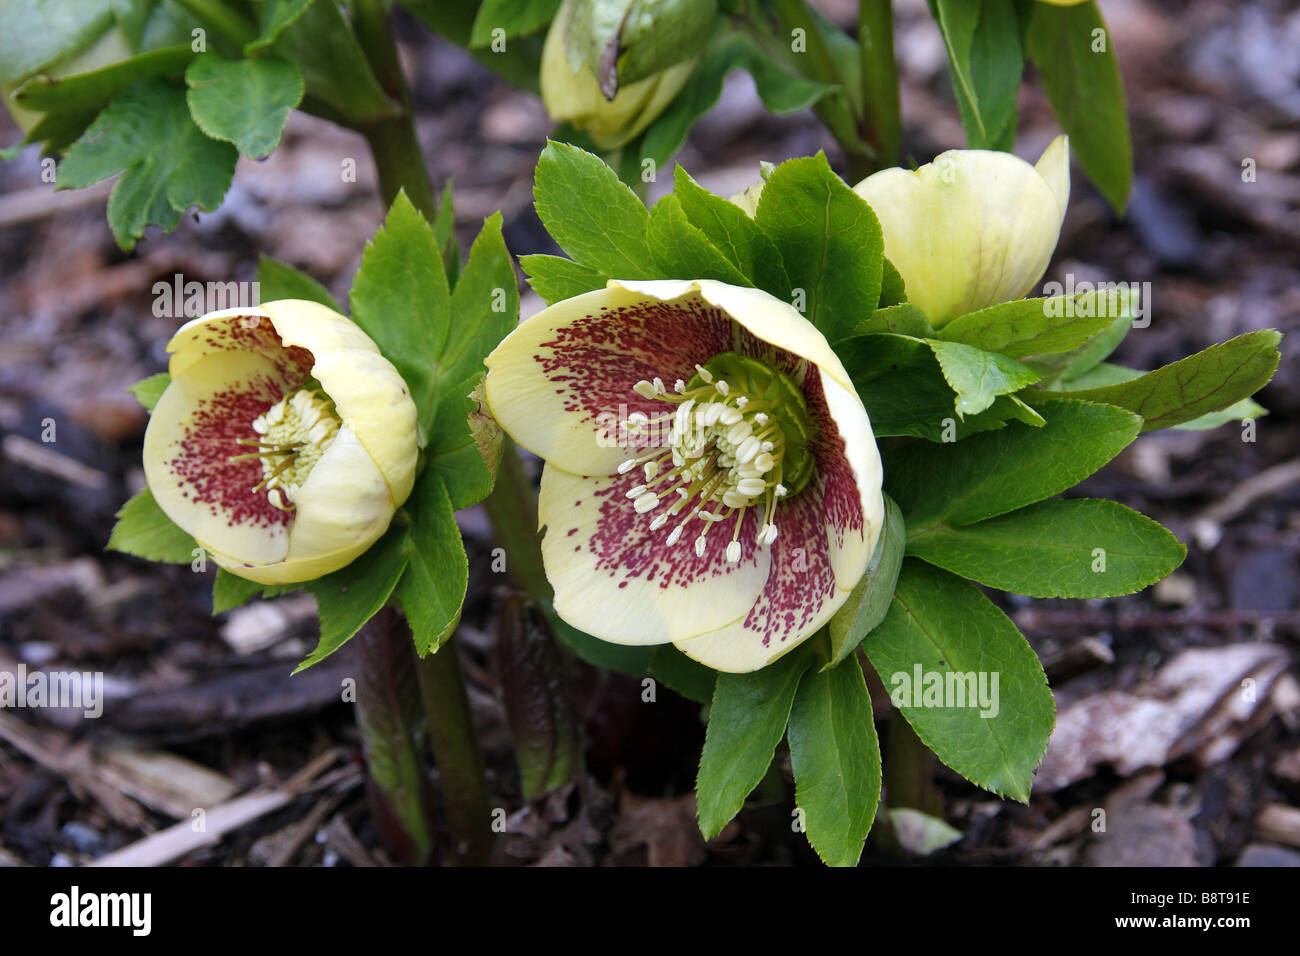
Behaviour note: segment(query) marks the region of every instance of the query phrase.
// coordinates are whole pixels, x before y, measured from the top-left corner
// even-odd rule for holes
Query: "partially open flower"
[[[904,279],[908,301],[922,310],[937,329],[957,316],[1023,296],[1042,277],[1057,243],[1069,196],[1069,157],[1067,137],[1057,137],[1034,166],[1009,153],[983,150],[952,150],[914,171],[893,168],[877,172],[853,187],[873,208],[882,228],[886,255]]]
[[[257,307],[214,312],[185,324],[169,342],[171,382],[153,409],[143,445],[147,484],[162,510],[229,571],[260,583],[277,584],[310,580],[349,564],[384,533],[395,511],[411,493],[418,453],[415,406],[403,379],[368,336],[347,318],[313,301],[281,300]]]
[[[596,75],[586,63],[571,64],[566,48],[565,32],[570,29],[576,5],[570,0],[565,1],[553,21],[544,43],[540,76],[540,90],[547,112],[555,121],[568,122],[591,137],[592,141],[603,150],[613,150],[632,140],[660,115],[686,83],[695,67],[699,55],[692,55],[642,79],[619,85],[613,99],[606,98]]]
[[[540,499],[544,562],[559,615],[574,626],[612,643],[648,645],[672,642],[691,657],[722,671],[757,670],[812,635],[844,603],[870,559],[883,519],[880,461],[867,415],[842,365],[820,332],[791,306],[761,291],[707,281],[610,281],[606,288],[557,303],[525,321],[487,358],[486,395],[492,412],[514,439],[546,460]]]

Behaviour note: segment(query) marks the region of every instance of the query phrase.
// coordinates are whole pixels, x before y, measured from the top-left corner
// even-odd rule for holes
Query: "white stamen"
[[[635,486],[626,493],[626,497],[630,499],[634,499],[638,498],[646,492],[647,486],[643,484]]]
[[[741,556],[741,546],[739,541],[732,540],[728,545],[726,551],[726,558],[729,563],[738,563]]]
[[[694,546],[695,553],[697,556],[702,558],[704,554],[706,542],[705,537],[702,535],[695,539]]]
[[[620,464],[617,470],[619,474],[625,474],[632,470],[639,462],[635,459],[628,459]]]
[[[766,487],[766,483],[760,478],[743,478],[738,482],[736,490],[742,494],[750,497],[754,497],[763,493]]]
[[[746,463],[755,457],[760,452],[760,442],[752,435],[743,441],[737,449],[736,454],[736,460],[741,463]]]
[[[761,426],[767,425],[770,419],[768,415],[763,412],[759,412],[754,416],[755,422]]]
[[[640,514],[644,514],[653,509],[657,505],[659,500],[658,495],[651,493],[645,493],[635,500],[634,507],[635,511]]]
[[[676,380],[674,387],[674,391],[680,394],[685,392],[686,388],[686,383],[680,378]]]
[[[724,380],[718,380],[715,385],[717,392],[725,397],[729,394],[730,388],[729,384]]]
[[[778,498],[786,496],[788,493],[788,489],[782,484],[778,483],[775,489],[775,496]]]
[[[749,402],[749,397],[742,395],[737,397],[736,402],[738,408],[743,409],[747,406]]]
[[[665,513],[657,516],[651,521],[649,526],[651,531],[656,531],[663,527],[667,522],[669,516]]]
[[[681,539],[683,532],[683,526],[678,525],[670,533],[667,539],[667,544],[670,546],[674,545]]]

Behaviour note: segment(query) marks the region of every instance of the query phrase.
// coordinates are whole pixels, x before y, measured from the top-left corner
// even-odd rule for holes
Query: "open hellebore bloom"
[[[601,150],[613,150],[629,142],[658,117],[686,83],[694,69],[699,56],[691,56],[645,78],[619,86],[613,100],[607,99],[596,76],[585,62],[574,66],[570,61],[565,48],[564,34],[569,29],[575,6],[572,0],[565,0],[552,23],[544,43],[540,74],[540,91],[548,114],[556,121],[566,121],[586,133]]]
[[[404,380],[371,339],[351,321],[319,303],[283,299],[257,307],[214,312],[182,325],[169,343],[171,381],[153,410],[144,440],[144,466],[148,486],[163,511],[212,555],[218,566],[265,585],[300,582],[334,571],[358,557],[385,532],[395,511],[411,493],[417,458],[416,410]]]
[[[559,616],[576,627],[614,644],[647,645],[672,642],[686,654],[720,671],[743,672],[760,668],[812,635],[843,604],[867,566],[884,520],[880,460],[866,412],[846,372],[820,332],[791,306],[761,291],[709,281],[610,281],[606,288],[557,303],[525,321],[487,358],[486,396],[492,412],[514,439],[546,460],[540,498],[544,561]]]
[[[908,301],[922,310],[936,329],[957,316],[1024,296],[1043,275],[1057,243],[1069,196],[1069,156],[1067,136],[1057,137],[1034,166],[1009,153],[983,150],[951,150],[915,171],[893,168],[875,173],[853,187],[873,208],[882,228],[886,255],[904,279]]]

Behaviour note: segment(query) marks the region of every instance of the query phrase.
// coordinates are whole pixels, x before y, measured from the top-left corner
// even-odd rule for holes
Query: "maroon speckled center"
[[[568,411],[581,413],[596,429],[622,404],[651,416],[661,415],[667,406],[633,392],[636,382],[660,377],[670,388],[676,379],[690,380],[696,368],[720,352],[733,351],[758,358],[801,385],[815,433],[810,449],[816,463],[814,477],[802,491],[777,503],[774,519],[779,535],[771,546],[771,568],[765,584],[743,624],[767,645],[799,633],[835,594],[828,536],[841,546],[847,534],[864,534],[862,505],[842,439],[827,405],[819,376],[810,362],[755,338],[722,311],[700,300],[623,307],[580,317],[543,343],[537,359]],[[731,541],[734,517],[708,531],[703,557],[697,556],[691,543],[703,524],[695,518],[684,539],[669,547],[666,536],[686,512],[652,532],[649,521],[677,500],[671,496],[649,513],[637,515],[625,493],[644,480],[638,468],[624,475],[592,480],[592,494],[600,503],[596,528],[590,539],[573,547],[592,556],[594,571],[618,578],[657,581],[662,588],[686,587],[697,581],[724,576],[756,561],[762,509],[749,506],[741,520],[741,561],[735,565],[725,560],[726,545]],[[579,529],[560,523],[547,533],[574,535]],[[628,457],[636,457],[646,446],[628,447]]]

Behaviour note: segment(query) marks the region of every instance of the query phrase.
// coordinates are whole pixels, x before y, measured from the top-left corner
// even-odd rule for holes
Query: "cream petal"
[[[1055,249],[1068,193],[1068,144],[1062,136],[1044,153],[1041,170],[1010,154],[983,150],[953,150],[912,172],[894,167],[874,174],[853,187],[874,209],[883,229],[886,255],[902,275],[910,302],[925,312],[936,329],[957,316],[1022,296],[1041,278]]]
[[[745,549],[738,564],[724,560],[731,529],[715,528],[709,533],[703,557],[697,557],[691,543],[702,525],[696,518],[680,541],[670,547],[666,540],[676,521],[654,532],[648,528],[655,512],[637,515],[624,493],[639,480],[636,474],[585,479],[548,464],[543,471],[539,504],[540,519],[547,529],[541,545],[546,573],[555,591],[555,610],[566,622],[602,640],[624,645],[650,645],[682,640],[744,620],[769,575],[771,550],[753,545],[758,524],[751,508],[740,533]]]
[[[249,452],[237,439],[253,437],[251,421],[282,396],[274,363],[264,355],[249,351],[223,351],[206,355],[174,377],[154,408],[145,434],[143,460],[147,483],[159,506],[177,525],[213,551],[240,561],[261,564],[282,561],[288,550],[288,516],[250,491],[263,477],[260,461],[232,462],[228,459]]]
[[[520,445],[562,468],[580,475],[610,475],[642,445],[620,431],[619,422],[637,411],[652,417],[670,409],[663,403],[642,398],[632,390],[638,381],[660,377],[667,383],[694,375],[694,366],[731,347],[732,337],[730,318],[698,301],[692,308],[668,309],[654,296],[609,283],[608,287],[561,301],[525,320],[486,358],[485,398],[494,417]]]
[[[417,430],[416,409],[404,380],[369,337],[355,323],[324,305],[306,300],[281,300],[263,305],[284,345],[308,350],[315,360],[310,371],[333,401],[339,415],[367,451],[390,488],[393,501],[399,506],[409,497],[414,481],[419,450],[412,438]]]
[[[843,442],[843,448],[837,454],[847,465],[853,478],[842,479],[842,489],[828,489],[828,527],[829,554],[838,589],[849,592],[857,585],[868,564],[883,526],[885,511],[882,490],[883,469],[879,453],[868,417],[855,393],[848,392],[823,372],[821,376],[822,389],[829,417]],[[818,465],[824,475],[837,470],[826,461]],[[854,527],[853,505],[859,509],[861,527]],[[836,513],[842,509],[846,520],[835,520]],[[846,499],[841,509],[838,505],[837,493]],[[850,505],[847,500],[851,495],[855,499]]]

